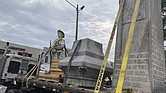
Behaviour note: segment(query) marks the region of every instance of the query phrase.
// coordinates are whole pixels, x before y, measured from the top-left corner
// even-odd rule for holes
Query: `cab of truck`
[[[20,78],[24,77],[37,63],[37,59],[33,58],[31,53],[30,53],[26,51],[20,51],[16,54],[17,53],[11,53],[10,51],[10,47],[8,44],[5,49],[1,49],[0,66],[0,80],[3,81],[12,81],[17,79]],[[36,69],[33,74],[34,75],[38,74],[38,69]]]
[[[4,65],[1,70],[2,70],[0,73],[1,73],[1,77],[0,78],[4,80],[8,80],[6,81],[13,79],[20,78],[26,75],[30,70],[31,68],[32,70],[33,66],[35,66],[37,62],[37,60],[33,58],[19,55],[15,54],[7,54],[6,56],[6,60],[5,58],[2,62],[1,60],[1,65]],[[38,71],[36,70],[33,75],[36,75]]]

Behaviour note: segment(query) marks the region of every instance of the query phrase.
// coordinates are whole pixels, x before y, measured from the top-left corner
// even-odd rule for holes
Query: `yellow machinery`
[[[127,41],[124,54],[122,62],[122,64],[119,77],[117,87],[116,89],[116,93],[133,93],[135,92],[131,89],[130,88],[126,89],[122,89],[123,87],[124,82],[125,78],[127,64],[128,62],[128,58],[129,54],[132,41],[135,28],[137,18],[140,5],[140,0],[136,0],[135,8],[134,11],[131,23],[129,32]],[[112,43],[115,33],[117,26],[118,25],[122,10],[123,10],[124,0],[120,0],[120,5],[116,19],[114,25],[112,32],[107,48],[104,58],[104,59],[102,63],[98,78],[94,92],[95,93],[99,93],[101,85],[105,70],[109,54]]]
[[[113,39],[115,35],[116,29],[119,23],[119,21],[123,7],[123,0],[120,0],[119,10],[118,11],[115,22],[114,23],[114,24],[110,38],[106,51],[103,62],[102,63],[99,74],[98,79],[96,83],[96,87],[95,88],[94,93],[99,93],[100,89],[104,74],[107,62],[110,51],[112,45]]]

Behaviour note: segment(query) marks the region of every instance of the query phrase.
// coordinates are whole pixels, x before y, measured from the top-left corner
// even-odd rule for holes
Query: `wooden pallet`
[[[52,62],[50,70],[50,73],[49,74],[39,73],[39,78],[37,79],[49,81],[59,82],[59,78],[60,74],[62,77],[64,75],[62,70],[58,68],[58,66],[59,60],[57,59],[53,59]]]

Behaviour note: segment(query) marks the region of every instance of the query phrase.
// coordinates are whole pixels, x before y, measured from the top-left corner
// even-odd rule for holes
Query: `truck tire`
[[[22,91],[17,89],[10,89],[10,90],[6,92],[8,93],[22,93]]]

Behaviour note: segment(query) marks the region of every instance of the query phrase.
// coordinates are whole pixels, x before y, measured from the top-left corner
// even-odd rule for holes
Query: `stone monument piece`
[[[76,48],[76,53],[75,51],[74,55],[70,69],[68,75],[66,83],[69,84],[73,84],[78,86],[89,87],[95,87],[95,86],[97,79],[100,68],[104,55],[103,56],[102,44],[90,39],[86,38],[87,39],[82,39],[78,41],[75,41],[71,50],[68,57],[61,60],[58,65],[66,74],[66,72],[69,61],[71,58],[71,56],[75,50]],[[105,74],[104,78],[105,77],[112,75],[113,71],[111,64],[108,63],[107,66]]]
[[[129,87],[133,89],[142,93],[166,93],[164,86],[165,74],[166,70],[165,69],[165,59],[164,55],[163,36],[162,16],[161,7],[161,0],[141,0],[141,3],[139,11],[135,30],[131,48],[129,57],[128,62],[127,68],[124,85],[123,88],[127,88]],[[113,81],[113,86],[116,87],[118,78],[120,72],[122,61],[123,56],[128,36],[129,29],[133,13],[136,0],[124,0],[124,4],[123,11],[119,25],[117,35],[116,42],[115,59]]]

